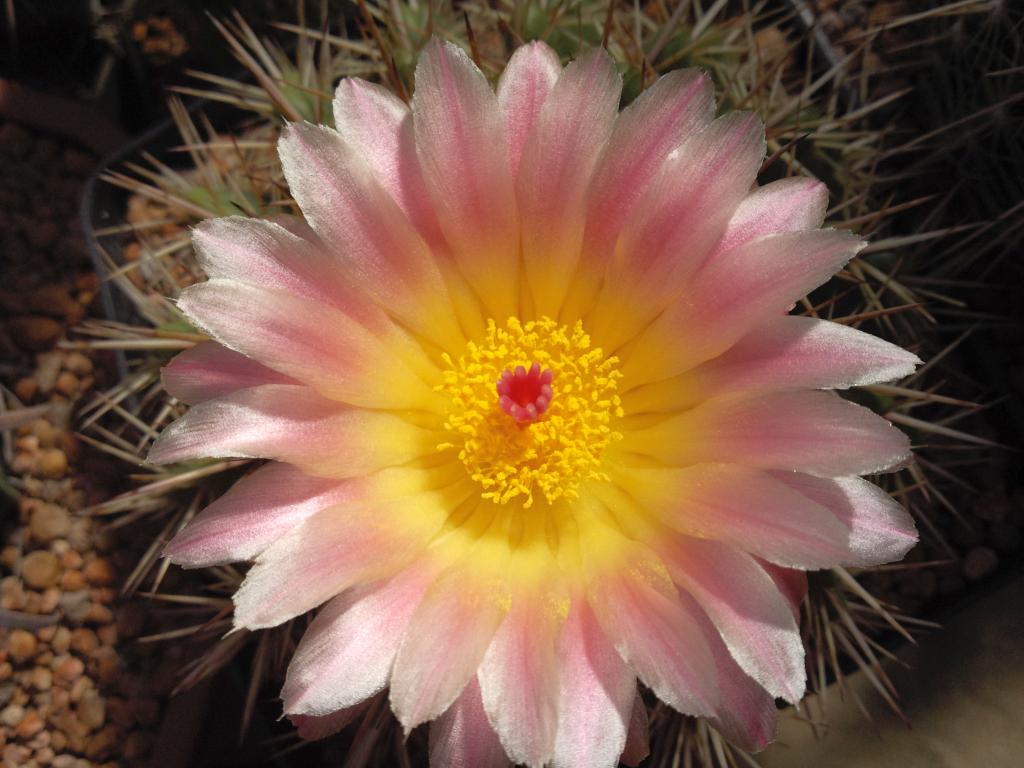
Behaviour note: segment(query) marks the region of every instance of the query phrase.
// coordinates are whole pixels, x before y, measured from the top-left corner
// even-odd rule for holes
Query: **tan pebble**
[[[57,448],[50,448],[40,452],[36,459],[34,470],[35,474],[45,478],[54,479],[59,479],[67,473],[68,465],[67,455],[61,450]]]
[[[12,317],[8,322],[8,328],[11,336],[16,343],[24,349],[31,350],[40,350],[49,348],[60,336],[63,330],[62,325],[51,317],[33,316]]]
[[[39,313],[58,317],[67,315],[76,307],[73,307],[74,301],[70,295],[71,289],[70,285],[64,284],[49,283],[37,289],[27,296],[27,301],[31,310]]]
[[[38,457],[38,453],[22,451],[15,454],[13,461],[11,462],[10,469],[16,474],[27,474],[35,471],[36,462]]]
[[[55,635],[57,630],[57,625],[51,625],[38,629],[36,632],[36,636],[38,640],[45,643],[49,643]]]
[[[26,740],[34,736],[42,730],[45,724],[43,720],[36,710],[32,709],[27,711],[24,717],[15,728],[15,732],[19,738]]]
[[[76,351],[71,351],[64,360],[64,367],[71,372],[81,376],[90,374],[93,370],[93,363],[87,356],[80,352]]]
[[[47,766],[51,765],[56,753],[52,747],[46,746],[36,752],[36,761],[42,766]]]
[[[25,613],[41,613],[42,599],[40,593],[32,591],[26,591]]]
[[[44,665],[48,666],[52,665],[54,655],[50,650],[45,650],[35,656],[36,665]]]
[[[65,537],[70,531],[71,525],[71,517],[69,512],[58,505],[46,503],[41,503],[33,510],[30,520],[30,532],[35,540],[41,543],[48,543],[56,539]]]
[[[83,572],[87,580],[91,585],[98,586],[108,586],[114,582],[116,577],[116,573],[110,561],[106,558],[96,558],[85,565]]]
[[[13,571],[20,557],[20,549],[12,544],[3,548],[2,552],[0,552],[0,562],[8,569]]]
[[[0,581],[0,607],[9,610],[19,611],[24,609],[26,604],[27,600],[24,588],[18,578],[13,576],[9,576]]]
[[[8,727],[13,728],[19,724],[26,714],[25,710],[22,706],[15,704],[11,704],[0,711],[0,723]]]
[[[70,645],[72,650],[81,655],[88,655],[94,651],[99,645],[98,639],[96,633],[87,628],[77,628],[72,631]]]
[[[51,448],[56,446],[59,441],[60,431],[52,422],[44,418],[39,418],[32,421],[29,425],[28,433],[38,441],[39,448]]]
[[[81,677],[84,671],[84,664],[80,659],[68,656],[55,658],[54,672],[60,678],[66,681],[73,681]]]
[[[113,613],[107,606],[97,603],[91,603],[88,608],[83,617],[84,622],[96,624],[104,624],[112,622],[114,618]]]
[[[54,730],[51,735],[51,747],[57,752],[63,752],[63,751],[67,745],[67,736],[59,730]],[[53,765],[57,766],[57,760],[61,759],[61,757],[65,757],[65,755],[58,755],[54,760]]]
[[[32,670],[32,686],[39,691],[49,691],[52,686],[52,674],[51,670],[45,667],[37,667]]]
[[[112,646],[117,643],[119,634],[117,624],[107,624],[97,628],[96,632],[101,645]]]
[[[51,647],[55,653],[62,654],[66,653],[69,649],[71,632],[67,627],[59,626],[50,642]]]
[[[52,712],[60,713],[67,709],[70,704],[70,694],[66,689],[55,687],[50,690],[50,704]]]
[[[13,668],[10,662],[5,661],[0,663],[0,681],[8,680],[13,674]]]
[[[18,437],[15,441],[14,446],[16,454],[16,460],[22,457],[28,457],[26,458],[34,461],[39,451],[39,439],[32,435]],[[22,458],[22,463],[27,459]]]
[[[91,527],[90,522],[87,518],[75,518],[72,523],[71,531],[68,537],[68,541],[72,548],[80,552],[88,551],[92,545]]]
[[[115,728],[108,726],[91,737],[86,744],[84,752],[86,757],[93,760],[104,759],[110,755],[118,737],[118,733]]]
[[[53,768],[75,768],[76,759],[73,755],[61,754],[54,758],[51,764]],[[66,737],[64,740],[66,746]]]
[[[66,570],[62,575],[60,585],[63,590],[70,592],[76,592],[84,589],[88,586],[85,577],[81,571],[75,570]]]
[[[94,667],[96,671],[96,677],[104,684],[113,684],[117,679],[120,672],[120,660],[115,649],[109,646],[101,646],[91,655],[91,667]]]
[[[25,768],[32,750],[22,745],[9,744],[3,750],[4,768]]]
[[[57,378],[55,385],[55,390],[69,398],[73,398],[77,396],[81,387],[80,382],[77,376],[69,371],[63,371]]]
[[[39,385],[37,380],[33,377],[24,377],[15,382],[14,391],[19,400],[25,403],[31,402],[39,391]]]
[[[138,759],[148,753],[152,747],[153,743],[153,737],[150,733],[143,731],[134,731],[128,735],[123,744],[122,753],[125,759],[132,760]]]
[[[96,730],[103,726],[106,719],[106,705],[99,693],[94,690],[85,693],[81,698],[77,706],[78,720],[91,730]]]
[[[67,569],[80,569],[84,563],[82,555],[76,551],[70,548],[67,542],[63,542],[67,548],[61,555],[61,562],[63,567]]]
[[[21,664],[32,658],[37,649],[37,640],[34,634],[22,629],[15,629],[10,632],[8,639],[8,653],[15,663]]]
[[[62,592],[56,588],[48,588],[42,593],[39,605],[39,613],[52,614],[57,608]]]
[[[88,676],[81,676],[73,684],[69,692],[69,701],[78,703],[87,692],[94,689],[93,681]]]
[[[60,563],[56,556],[48,551],[37,550],[28,554],[22,562],[22,578],[28,586],[37,589],[43,589],[56,586],[60,575]]]

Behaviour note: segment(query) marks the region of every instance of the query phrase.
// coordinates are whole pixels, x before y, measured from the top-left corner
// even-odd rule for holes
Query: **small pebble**
[[[28,350],[38,350],[50,348],[60,336],[63,330],[62,325],[51,317],[33,316],[21,316],[12,318],[8,322],[8,326],[11,336],[18,345]]]
[[[71,518],[69,513],[61,507],[53,504],[43,503],[37,506],[32,513],[30,520],[30,531],[34,539],[41,543],[48,543],[55,539],[64,537],[69,533],[71,525]]]
[[[93,652],[98,647],[99,643],[96,633],[87,628],[77,628],[72,631],[70,645],[72,650],[80,655],[87,656]]]
[[[980,546],[971,550],[964,559],[962,565],[962,572],[965,579],[969,581],[978,581],[992,574],[998,566],[998,556],[991,548]]]
[[[28,554],[22,562],[22,577],[27,585],[36,589],[43,589],[56,586],[60,575],[60,562],[52,552],[40,550],[36,550]]]
[[[79,658],[69,656],[55,658],[54,673],[60,678],[69,682],[76,680],[84,673],[84,664]]]
[[[45,724],[37,711],[33,709],[27,711],[24,717],[21,721],[15,728],[15,732],[19,738],[25,740],[29,739],[39,733],[43,728]]]
[[[67,473],[68,465],[67,455],[61,450],[57,448],[52,448],[41,451],[36,460],[35,467],[35,473],[42,477],[52,479],[59,479]]]
[[[94,690],[85,693],[79,702],[77,707],[78,719],[90,730],[96,730],[102,727],[106,719],[106,707],[103,698]]]
[[[9,656],[18,664],[24,663],[33,657],[37,649],[37,639],[33,634],[23,629],[14,629],[9,633],[7,644]]]
[[[12,728],[17,726],[25,716],[25,712],[24,708],[16,704],[10,704],[0,712],[0,723],[8,727]]]
[[[51,670],[45,667],[37,667],[32,670],[32,686],[39,691],[49,691],[52,686],[52,674]]]
[[[86,564],[83,573],[88,582],[94,586],[108,586],[114,582],[116,577],[115,571],[110,561],[105,558],[97,558]]]
[[[86,589],[87,583],[85,576],[80,570],[66,570],[62,573],[60,587],[67,592],[75,592]]]

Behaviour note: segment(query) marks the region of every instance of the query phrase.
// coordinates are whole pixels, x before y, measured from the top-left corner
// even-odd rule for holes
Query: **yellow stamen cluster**
[[[452,398],[445,425],[453,438],[438,448],[455,449],[472,478],[483,487],[482,497],[503,505],[516,498],[528,509],[538,491],[551,503],[564,498],[576,498],[578,485],[583,479],[608,479],[600,470],[602,453],[622,435],[613,429],[614,418],[623,416],[618,390],[618,358],[605,358],[601,348],[592,348],[580,321],[572,329],[546,317],[524,323],[512,316],[502,327],[490,319],[485,340],[469,343],[466,352],[456,361],[445,355],[448,368],[438,389]],[[534,363],[553,371],[553,395],[548,409],[537,421],[521,425],[500,408],[495,387],[504,370],[521,365],[528,369]]]

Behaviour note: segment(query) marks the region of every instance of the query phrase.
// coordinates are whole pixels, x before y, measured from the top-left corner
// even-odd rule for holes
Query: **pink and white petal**
[[[216,342],[203,342],[180,353],[161,369],[161,380],[166,391],[174,397],[188,404],[194,404],[231,394],[237,390],[268,384],[297,384],[294,380]]]
[[[479,686],[476,679],[472,678],[452,705],[430,725],[429,738],[429,763],[432,768],[508,768],[511,764],[496,734],[489,723],[484,709]]]
[[[617,349],[640,331],[687,287],[687,281],[698,269],[724,234],[729,218],[753,182],[765,154],[764,124],[753,114],[735,112],[718,119],[671,154],[636,206],[636,212],[625,224],[609,266],[604,289],[589,324],[604,348]]]
[[[336,131],[363,158],[376,179],[391,196],[429,244],[440,245],[443,239],[423,178],[415,148],[411,111],[391,90],[381,85],[358,78],[343,78],[336,89],[333,105]]]
[[[558,710],[558,724],[552,763],[553,768],[615,768],[627,744],[636,695],[636,675],[628,668],[598,624],[590,607],[584,599],[575,599],[562,631],[559,648],[561,676]]]
[[[212,457],[267,458],[290,463],[311,474],[340,478],[364,475],[385,467],[399,465],[435,451],[438,440],[437,433],[416,426],[398,416],[384,412],[350,408],[322,397],[307,387],[292,385],[263,385],[204,402],[192,407],[186,414],[168,427],[154,443],[146,460],[158,464]]]
[[[544,103],[562,72],[561,62],[556,52],[543,41],[534,41],[523,44],[514,51],[499,80],[497,87],[497,97],[504,122],[510,168],[514,178],[517,174],[524,146]]]
[[[795,177],[775,181],[756,189],[740,202],[729,221],[728,225],[711,258],[762,236],[777,233],[818,229],[824,220],[828,201],[828,189],[822,182],[806,177]]]
[[[710,724],[731,743],[747,751],[759,751],[767,746],[775,737],[777,726],[777,711],[774,699],[739,667],[706,615],[702,613],[693,598],[682,593],[679,599],[691,607],[703,632],[714,660],[715,667],[719,682],[719,705],[715,714],[708,718]]]
[[[531,594],[524,590],[514,595],[511,609],[493,637],[477,673],[485,711],[507,754],[516,763],[541,766],[549,762],[553,753],[559,713],[559,662],[557,647],[562,621],[555,613],[554,607],[543,594]]]
[[[686,287],[684,293],[649,326],[623,356],[623,373],[629,388],[674,376],[722,353],[744,335],[768,320],[786,313],[795,301],[826,281],[863,247],[863,242],[849,233],[831,230],[766,235],[720,255],[703,266]]]
[[[760,470],[729,464],[699,464],[684,469],[618,469],[614,478],[618,485],[665,524],[685,534],[724,542],[778,564],[805,569],[832,567],[848,558],[848,531],[829,511]]]
[[[592,302],[620,232],[640,197],[671,152],[693,134],[703,129],[714,116],[714,99],[710,79],[696,69],[673,71],[661,77],[618,116],[613,132],[590,187],[582,263],[563,317],[574,319],[584,315]]]
[[[304,715],[289,715],[288,719],[297,730],[299,737],[305,740],[318,740],[326,738],[339,732],[364,713],[368,708],[371,701],[365,701],[351,707],[322,716]]]
[[[366,407],[385,408],[429,408],[437,398],[430,385],[416,374],[429,367],[418,344],[393,327],[384,340],[360,321],[333,307],[304,299],[282,291],[266,289],[229,280],[215,279],[185,289],[178,300],[179,307],[191,320],[225,346],[252,358],[281,373],[310,385],[328,398]]]
[[[425,46],[417,64],[412,105],[416,143],[428,189],[434,202],[441,227],[455,259],[493,317],[505,317],[517,314],[519,289],[518,246],[518,217],[508,154],[501,149],[507,146],[503,119],[496,96],[483,74],[459,47],[434,39]]]
[[[342,308],[349,316],[367,325],[375,325],[385,318],[378,307],[353,288],[318,238],[305,223],[262,220],[234,216],[204,220],[192,230],[192,239],[199,263],[209,278],[229,280],[288,293],[313,301]]]
[[[407,732],[421,723],[436,717],[449,708],[476,673],[494,636],[507,613],[509,597],[508,588],[501,577],[480,574],[470,563],[453,565],[434,582],[412,618],[398,653],[392,673],[390,695],[393,710]]]
[[[808,581],[806,572],[798,569],[781,567],[760,558],[754,558],[770,577],[789,604],[795,621],[799,624],[800,618],[800,607],[807,595],[808,589]]]
[[[649,725],[647,708],[638,690],[635,695],[624,749],[620,759],[622,763],[633,768],[637,768],[644,759],[650,754],[649,739]]]
[[[684,410],[707,398],[734,391],[795,388],[840,389],[895,380],[911,374],[920,361],[916,355],[888,342],[848,326],[814,318],[795,316],[783,316],[768,321],[748,333],[722,354],[676,377],[647,385],[627,393],[625,405],[630,413],[667,412]]]
[[[803,642],[789,605],[768,575],[750,555],[723,543],[680,536],[665,540],[658,549],[678,586],[692,596],[712,621],[735,660],[744,671],[773,696],[795,703],[802,699],[806,684]]]
[[[718,706],[717,679],[709,648],[693,612],[681,602],[663,563],[653,554],[637,546],[621,565],[596,570],[590,578],[587,598],[601,627],[621,656],[642,681],[662,700],[681,713],[693,715],[712,715]]]
[[[275,626],[316,607],[353,586],[390,577],[422,554],[427,543],[442,525],[453,503],[457,504],[467,491],[464,487],[389,500],[343,505],[323,510],[306,519],[298,527],[261,553],[233,597],[235,608],[234,625],[240,628],[257,629]]]
[[[891,471],[906,465],[912,455],[908,438],[882,417],[831,392],[791,390],[726,395],[709,400],[686,412],[672,416],[646,428],[629,430],[619,445],[621,449],[652,457],[668,465],[683,467],[703,462],[730,462],[758,468],[788,470],[830,477]]]
[[[439,343],[449,343],[461,337],[452,317],[450,301],[433,255],[421,236],[392,197],[377,180],[357,148],[345,142],[337,132],[327,127],[295,123],[286,127],[278,146],[283,170],[291,192],[310,224],[342,265],[346,276],[383,306],[421,333]]]
[[[771,472],[773,477],[830,511],[849,531],[848,558],[841,564],[862,567],[867,567],[901,560],[918,540],[915,524],[910,514],[888,494],[877,486],[858,477],[821,478],[805,474],[786,472]]]
[[[610,56],[603,48],[596,48],[582,55],[566,67],[540,112],[523,149],[516,186],[517,199],[521,222],[523,260],[536,314],[557,317],[576,269],[580,253],[585,223],[586,193],[594,169],[611,133],[616,116],[622,81]]]
[[[360,497],[368,484],[362,479],[334,480],[311,476],[287,464],[272,461],[237,482],[222,496],[204,509],[164,548],[163,555],[176,564],[189,568],[203,567],[253,559],[269,546],[316,512]]]
[[[783,316],[749,332],[723,354],[689,372],[701,390],[709,394],[740,390],[796,388],[841,389],[900,379],[912,373],[921,362],[916,355],[870,334],[845,325],[809,317]]]
[[[436,573],[425,563],[407,567],[389,580],[354,587],[332,599],[320,612],[304,634],[291,660],[281,695],[285,712],[290,713],[322,715],[351,706],[383,690],[387,685],[394,659],[411,617]]]

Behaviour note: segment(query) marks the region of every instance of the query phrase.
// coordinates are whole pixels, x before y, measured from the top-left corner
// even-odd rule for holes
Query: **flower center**
[[[553,372],[549,369],[541,370],[539,363],[534,363],[528,372],[522,365],[516,367],[514,372],[508,369],[503,372],[496,386],[501,409],[518,422],[525,424],[536,421],[547,409],[553,394],[552,386]]]
[[[606,358],[601,348],[592,348],[580,321],[570,328],[546,317],[524,323],[512,316],[502,327],[490,319],[484,340],[470,343],[457,361],[445,354],[446,369],[440,389],[452,398],[445,425],[452,439],[438,447],[455,449],[472,478],[482,486],[482,497],[503,505],[517,498],[528,508],[538,492],[550,503],[563,498],[577,498],[579,482],[586,479],[608,479],[600,470],[601,458],[608,445],[622,436],[612,428],[613,419],[623,416],[617,385],[620,376],[617,357]]]

